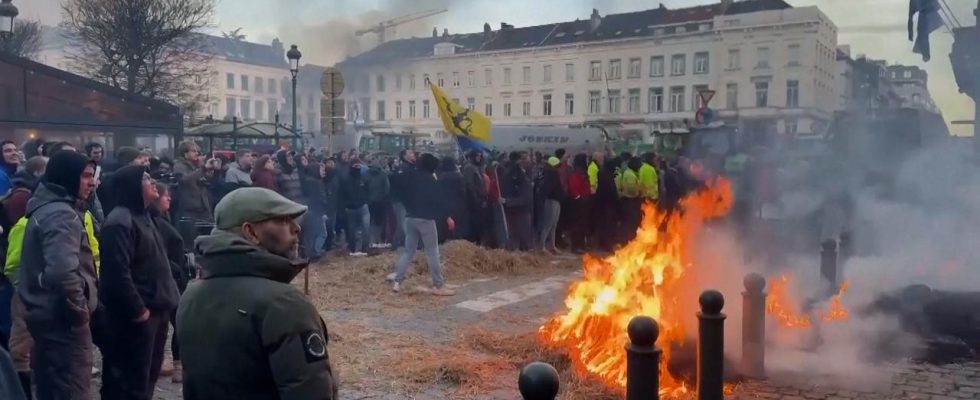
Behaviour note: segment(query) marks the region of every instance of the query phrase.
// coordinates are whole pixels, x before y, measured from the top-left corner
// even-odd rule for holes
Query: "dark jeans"
[[[42,322],[32,321],[28,318],[27,325],[34,342],[32,364],[37,390],[37,400],[91,399],[91,374],[93,362],[92,334],[89,326],[70,327],[62,321],[46,321]]]
[[[636,232],[639,227],[642,220],[642,210],[643,198],[623,198],[620,203],[623,212],[621,228],[621,242],[625,243],[634,239],[636,235]]]
[[[369,206],[365,205],[355,209],[350,209],[346,210],[347,220],[347,240],[348,248],[351,253],[356,252],[366,252],[369,246],[370,220]]]
[[[586,250],[586,239],[589,235],[591,219],[591,213],[590,200],[586,198],[580,198],[569,201],[570,209],[567,213],[571,216],[568,220],[571,239],[571,246],[573,251],[582,251]]]
[[[508,250],[531,251],[534,247],[534,230],[532,222],[532,212],[516,212],[512,210],[505,210],[509,236],[508,246]]]
[[[103,374],[102,400],[152,400],[156,384],[161,368],[170,320],[170,312],[163,313],[153,312],[148,320],[143,322],[121,321],[109,317],[116,330],[114,349],[111,356],[104,359]]]

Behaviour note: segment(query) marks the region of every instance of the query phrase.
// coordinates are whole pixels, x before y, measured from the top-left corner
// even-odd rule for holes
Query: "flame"
[[[570,287],[565,303],[567,310],[554,317],[539,329],[539,335],[546,342],[567,348],[577,371],[594,375],[611,387],[624,389],[626,384],[626,356],[624,345],[628,342],[627,325],[634,316],[644,315],[655,318],[661,327],[657,345],[662,350],[660,387],[663,394],[680,394],[688,391],[684,384],[667,370],[671,345],[681,343],[689,336],[682,325],[682,318],[695,314],[695,309],[683,309],[681,299],[691,302],[682,291],[693,286],[689,281],[693,255],[689,245],[707,219],[726,215],[732,204],[732,189],[729,180],[718,177],[708,180],[705,188],[684,198],[679,211],[669,212],[658,209],[651,204],[643,204],[644,217],[635,239],[621,247],[611,255],[601,259],[586,255],[583,260],[584,277]]]
[[[798,328],[803,329],[810,328],[812,324],[811,317],[795,310],[792,304],[792,300],[787,290],[791,279],[786,275],[782,275],[777,278],[769,280],[769,291],[766,304],[766,313],[776,318],[780,325],[789,328]],[[846,279],[839,288],[837,293],[830,300],[830,308],[822,315],[821,320],[831,322],[848,320],[850,313],[843,305],[841,299],[848,289],[850,284]]]

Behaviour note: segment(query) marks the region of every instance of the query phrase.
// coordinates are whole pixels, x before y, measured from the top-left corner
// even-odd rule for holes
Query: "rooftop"
[[[676,9],[669,9],[662,5],[658,8],[621,14],[612,14],[602,17],[595,11],[592,18],[597,18],[598,26],[593,29],[593,19],[579,20],[518,28],[503,24],[501,29],[477,33],[442,35],[435,37],[426,37],[395,40],[384,43],[373,49],[343,61],[340,65],[357,65],[383,63],[400,59],[432,56],[436,43],[451,43],[456,45],[456,55],[484,51],[495,51],[558,45],[650,36],[676,33],[677,25],[696,24],[686,31],[698,30],[697,23],[710,20],[717,16],[742,14],[763,11],[793,8],[783,0],[744,0]]]

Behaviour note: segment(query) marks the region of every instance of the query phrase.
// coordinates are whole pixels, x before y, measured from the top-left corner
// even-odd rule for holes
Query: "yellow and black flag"
[[[474,110],[470,110],[447,97],[441,88],[430,82],[430,86],[438,108],[440,116],[444,124],[446,130],[459,138],[479,142],[485,145],[490,143],[492,125],[490,119],[484,115]]]

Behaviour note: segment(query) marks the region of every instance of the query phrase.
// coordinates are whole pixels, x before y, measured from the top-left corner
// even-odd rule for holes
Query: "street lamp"
[[[0,0],[0,38],[5,39],[13,35],[14,21],[19,13],[17,7],[12,4],[12,0]]]
[[[302,55],[300,51],[298,50],[297,45],[292,45],[286,55],[289,61],[290,71],[292,78],[292,127],[295,133],[297,126],[297,100],[296,96],[297,88],[297,77],[299,70],[299,61]]]

